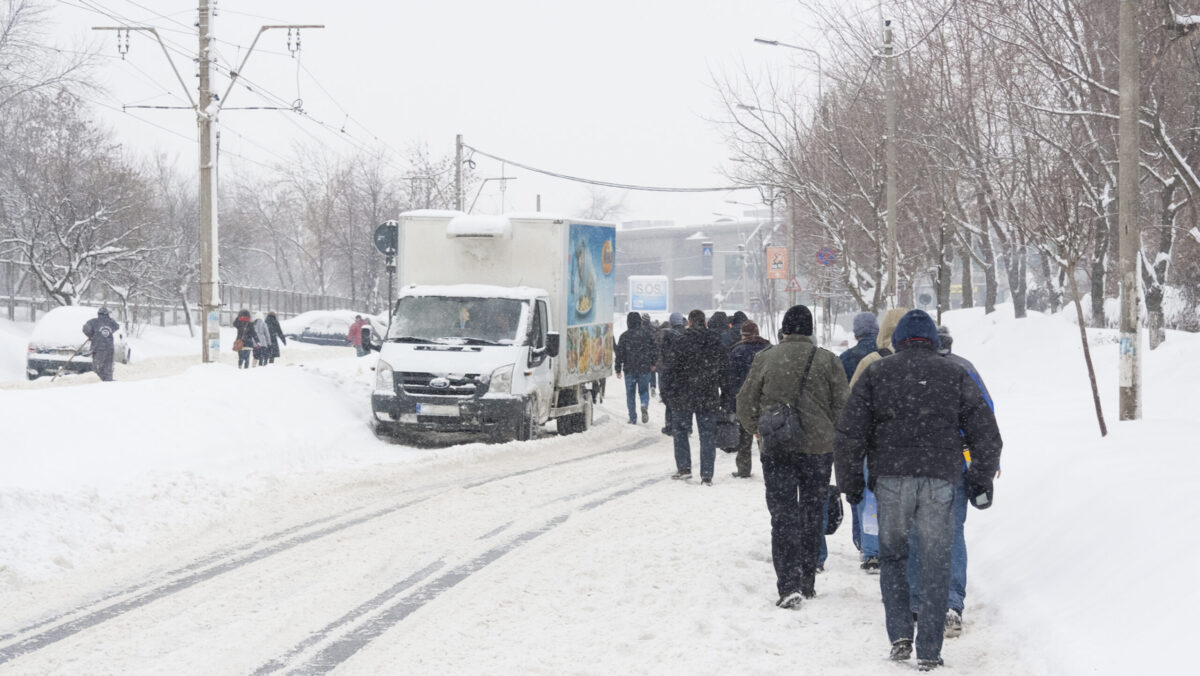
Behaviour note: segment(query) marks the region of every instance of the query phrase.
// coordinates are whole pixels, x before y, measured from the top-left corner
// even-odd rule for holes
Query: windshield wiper
[[[386,340],[390,342],[409,343],[432,343],[433,341],[427,339],[410,336],[402,336],[398,337],[390,337]]]
[[[469,345],[501,345],[502,343],[490,340],[470,337],[464,337],[460,339]]]

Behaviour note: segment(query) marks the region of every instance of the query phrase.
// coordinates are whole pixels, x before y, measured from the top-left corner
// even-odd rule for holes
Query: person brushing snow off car
[[[91,342],[93,368],[102,381],[108,382],[113,380],[113,362],[115,349],[113,337],[119,329],[118,323],[110,318],[108,308],[102,306],[97,312],[97,317],[89,320],[82,326],[82,332]]]

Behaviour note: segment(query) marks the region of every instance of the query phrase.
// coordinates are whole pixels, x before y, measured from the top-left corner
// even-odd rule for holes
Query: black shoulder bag
[[[768,454],[784,452],[804,445],[805,433],[800,419],[798,407],[817,348],[815,346],[808,359],[796,397],[796,407],[784,403],[763,412],[758,418],[758,431],[760,435],[762,451]]]

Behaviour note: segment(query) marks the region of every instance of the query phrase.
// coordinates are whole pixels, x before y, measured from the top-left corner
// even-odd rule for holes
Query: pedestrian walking
[[[641,422],[646,423],[650,420],[648,411],[650,392],[650,382],[656,359],[653,334],[648,326],[643,326],[643,319],[636,311],[627,314],[627,329],[619,338],[615,352],[614,363],[614,371],[617,379],[624,379],[629,420],[629,424],[636,424],[638,420],[637,400],[640,395],[640,404]]]
[[[252,316],[248,309],[241,309],[233,322],[233,326],[236,332],[233,348],[238,354],[238,369],[249,369],[251,356],[255,339]]]
[[[827,501],[834,447],[834,425],[846,401],[849,390],[841,363],[833,353],[817,347],[812,339],[814,323],[809,308],[797,304],[784,313],[781,343],[756,355],[748,375],[737,396],[737,415],[745,430],[759,436],[767,506],[771,516],[772,556],[777,578],[778,607],[798,609],[804,599],[814,598],[824,509]]]
[[[855,371],[860,361],[869,354],[875,352],[877,348],[876,339],[880,329],[875,314],[868,312],[861,312],[853,318],[853,332],[857,343],[839,355],[845,369],[847,379],[852,382]],[[850,510],[852,518],[852,541],[855,547],[860,553],[860,564],[866,564],[870,570],[877,569],[877,540],[870,557],[861,557],[862,548],[861,537],[861,510],[859,506],[852,506]],[[877,534],[876,530],[872,537]]]
[[[965,605],[967,574],[967,552],[964,527],[968,509],[966,474],[971,462],[970,450],[964,446],[962,470],[954,483],[953,518],[953,539],[950,558],[950,574],[947,599],[948,609],[945,617],[944,638],[954,638],[960,636],[963,628],[962,617]],[[994,412],[994,403],[976,367],[968,360],[952,352],[953,340],[949,328],[943,325],[938,327],[940,346],[937,353],[963,367],[978,387],[989,408]],[[910,556],[908,570],[911,608],[919,607],[920,560],[914,543],[910,542]]]
[[[843,352],[838,356],[844,366],[848,382],[852,378],[859,363],[864,357],[877,350],[876,339],[880,329],[874,313],[862,312],[855,316],[853,322],[853,331],[856,344]]]
[[[670,358],[675,345],[682,336],[686,326],[685,318],[682,313],[674,312],[669,315],[669,320],[659,339],[659,354],[660,394],[664,404],[664,426],[661,431],[664,435],[673,436],[673,430],[671,426],[672,413],[670,404],[665,393],[667,389],[670,376],[669,368]]]
[[[355,348],[357,357],[362,357],[366,355],[368,346],[363,345],[362,336],[362,329],[367,323],[365,319],[360,315],[356,315],[355,320],[350,327],[347,335],[347,339]]]
[[[268,311],[265,321],[269,331],[270,341],[268,363],[274,363],[275,359],[280,357],[280,343],[286,345],[286,340],[275,312],[273,311]]]
[[[856,505],[852,505],[851,509],[859,524],[859,534],[860,568],[869,574],[875,574],[879,572],[878,516],[877,503],[874,493],[869,489],[864,491],[864,499]],[[860,359],[850,380],[851,390],[855,385],[859,376],[869,365],[893,353],[890,341],[896,326],[908,309],[903,307],[891,309],[886,313],[877,337],[877,348]]]
[[[694,417],[699,438],[701,484],[711,486],[715,467],[716,440],[715,435],[716,417],[721,409],[721,387],[728,357],[718,333],[707,328],[704,311],[696,309],[688,314],[688,327],[678,339],[673,342],[669,356],[665,360],[668,366],[669,379],[664,383],[664,397],[671,411],[669,424],[672,430],[677,471],[672,479],[690,479],[692,475],[690,436]]]
[[[264,315],[260,312],[255,312],[253,321],[254,353],[257,366],[265,366],[268,362],[270,351],[271,337],[270,330],[265,321]]]
[[[742,340],[741,328],[748,319],[747,315],[742,310],[737,310],[729,321],[729,328],[724,331],[722,335],[722,342],[730,349],[736,344]]]
[[[771,347],[771,342],[760,336],[757,324],[745,318],[739,328],[740,341],[733,345],[730,351],[726,380],[726,386],[723,390],[723,407],[726,413],[736,413],[736,397],[749,374],[751,366],[757,354]],[[731,475],[736,478],[749,478],[752,474],[752,451],[754,436],[739,422],[739,439],[735,459],[736,471]]]
[[[972,463],[966,474],[967,497],[978,505],[991,502],[992,479],[999,461],[1002,443],[995,419],[977,385],[962,366],[937,354],[939,339],[934,321],[922,310],[910,310],[899,322],[890,340],[897,354],[869,365],[859,376],[837,425],[836,452],[837,484],[852,505],[860,502],[868,484],[863,468],[864,459],[869,470],[869,486],[879,502],[880,580],[891,659],[901,661],[911,658],[914,641],[914,610],[916,615],[916,651],[919,669],[927,670],[943,665],[941,654],[947,606],[952,538],[954,484],[962,471],[964,440],[972,452]],[[911,608],[911,591],[907,573],[911,537],[920,562],[919,607]]]
[[[108,382],[113,381],[113,363],[115,351],[114,337],[119,330],[119,324],[111,318],[107,307],[102,307],[97,310],[97,316],[85,322],[82,328],[83,334],[90,340],[91,344],[93,370],[97,373],[101,381]]]

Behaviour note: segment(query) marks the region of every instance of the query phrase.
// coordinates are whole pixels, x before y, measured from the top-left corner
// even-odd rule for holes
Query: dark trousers
[[[671,424],[673,432],[675,460],[678,471],[691,471],[690,438],[692,427],[692,418],[695,417],[699,440],[700,472],[702,480],[712,480],[715,469],[716,439],[715,426],[717,413],[710,411],[692,410],[676,408],[671,413]]]
[[[815,592],[815,579],[822,534],[823,505],[825,501],[832,468],[833,454],[808,454],[796,452],[761,456],[767,506],[771,516],[772,534],[772,554],[777,577],[777,590],[781,598],[796,591],[811,597]]]
[[[101,381],[113,381],[113,365],[114,353],[110,352],[95,352],[93,355],[93,368],[99,377]]]

